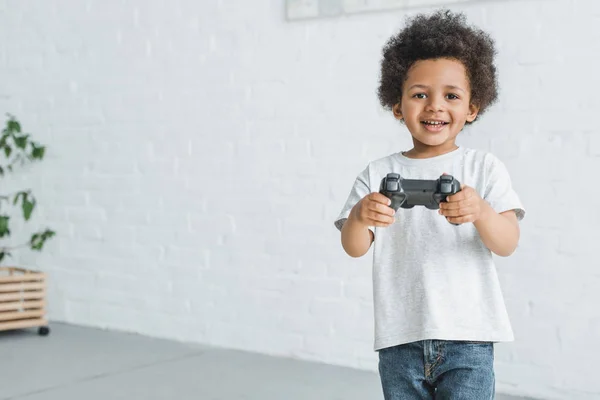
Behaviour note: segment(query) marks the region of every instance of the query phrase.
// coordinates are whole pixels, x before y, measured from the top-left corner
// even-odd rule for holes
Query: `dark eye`
[[[417,98],[422,99],[426,98],[426,94],[422,93],[418,93],[414,95],[413,94],[413,98]]]
[[[453,100],[460,98],[456,95],[452,93],[447,95],[448,99]]]

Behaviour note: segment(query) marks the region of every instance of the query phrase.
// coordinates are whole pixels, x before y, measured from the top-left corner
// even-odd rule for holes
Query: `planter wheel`
[[[39,327],[38,332],[39,335],[43,336],[47,336],[50,332],[50,328],[46,326],[41,326],[43,327]]]

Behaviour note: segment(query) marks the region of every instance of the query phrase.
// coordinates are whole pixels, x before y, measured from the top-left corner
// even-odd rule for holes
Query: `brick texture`
[[[378,107],[376,92],[381,45],[401,24],[405,13],[400,10],[317,20],[287,21],[284,1],[170,1],[153,0],[64,2],[49,0],[41,2],[0,2],[0,111],[14,113],[37,140],[48,145],[47,159],[5,182],[34,190],[40,208],[24,230],[49,225],[59,232],[43,253],[19,252],[19,264],[44,269],[50,274],[49,309],[52,320],[376,370],[376,356],[372,351],[371,254],[357,260],[346,256],[332,222],[344,202],[355,177],[368,161],[410,146],[409,133]],[[453,6],[493,34],[499,46],[500,102],[458,138],[461,145],[489,149],[505,162],[527,210],[520,247],[513,256],[497,262],[517,342],[497,345],[498,391],[551,399],[600,399],[600,389],[593,386],[596,359],[594,343],[600,333],[598,246],[598,190],[596,173],[600,168],[600,135],[595,118],[598,109],[600,10],[597,0],[477,2]]]

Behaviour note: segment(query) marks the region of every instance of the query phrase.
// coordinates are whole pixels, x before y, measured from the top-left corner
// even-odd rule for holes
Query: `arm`
[[[481,211],[480,218],[474,222],[474,224],[483,242],[489,250],[501,257],[506,257],[512,254],[517,247],[520,236],[520,230],[516,215],[514,211],[508,211],[500,213],[495,212],[489,204],[485,201],[481,199]]]
[[[505,257],[511,255],[517,247],[520,235],[520,229],[518,223],[517,217],[514,211],[509,211],[498,213],[492,208],[488,202],[482,199],[474,189],[463,184],[461,191],[447,198],[447,202],[441,203],[439,213],[447,218],[449,222],[459,224],[472,222],[476,228],[483,242],[488,249],[499,256]]]
[[[365,226],[357,222],[354,216],[354,208],[343,226],[341,232],[341,237],[342,245],[346,253],[352,257],[360,257],[367,253],[374,239],[374,235],[372,231]]]
[[[360,257],[367,253],[374,239],[374,235],[368,226],[383,227],[387,227],[394,223],[394,210],[389,207],[392,201],[380,193],[375,192],[367,195],[356,204],[351,210],[346,221],[341,229],[342,245],[347,254],[353,257]]]

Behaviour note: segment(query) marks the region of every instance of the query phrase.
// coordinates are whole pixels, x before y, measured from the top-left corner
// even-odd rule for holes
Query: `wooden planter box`
[[[39,335],[46,335],[49,333],[48,322],[46,315],[46,273],[13,267],[0,267],[0,331],[37,327]]]

